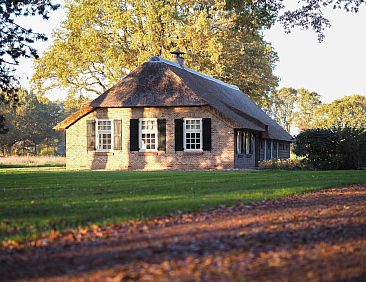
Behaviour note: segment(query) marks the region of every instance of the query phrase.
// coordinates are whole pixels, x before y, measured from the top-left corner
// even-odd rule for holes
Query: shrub
[[[361,167],[366,158],[366,132],[364,129],[360,129],[345,127],[347,128],[315,129],[311,129],[300,133],[296,138],[294,146],[294,153],[299,156],[304,158],[303,163],[314,169],[357,169]]]
[[[56,153],[55,147],[45,147],[44,149],[43,147],[39,153],[39,156],[54,156]]]
[[[262,161],[259,163],[259,167],[265,169],[279,169],[292,170],[301,169],[304,167],[300,160],[294,159],[289,159],[281,160],[274,159],[270,160],[266,160]]]

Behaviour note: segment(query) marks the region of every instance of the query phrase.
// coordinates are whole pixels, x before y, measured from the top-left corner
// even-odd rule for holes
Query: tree
[[[320,95],[315,92],[311,92],[303,88],[297,90],[296,112],[294,116],[294,124],[302,131],[308,129],[313,128],[314,116],[314,112],[318,109],[321,104]]]
[[[16,88],[14,84],[17,80],[13,72],[14,70],[12,66],[17,65],[19,57],[24,57],[28,58],[37,57],[37,51],[31,44],[38,40],[46,40],[45,35],[34,32],[30,29],[20,26],[15,19],[20,16],[32,16],[39,15],[48,20],[49,11],[57,9],[60,5],[54,5],[48,0],[43,1],[35,0],[25,0],[21,1],[15,0],[9,0],[0,2],[0,35],[0,87],[3,92]]]
[[[16,108],[9,105],[2,105],[2,110],[6,119],[6,127],[9,128],[8,133],[0,135],[0,143],[4,153],[4,151],[10,152],[13,145],[20,142],[32,144],[36,153],[37,151],[37,146],[44,142],[46,146],[55,140],[60,138],[60,133],[53,130],[52,128],[66,116],[63,105],[58,102],[52,102],[48,100],[39,101],[33,93],[23,90],[19,90],[20,103]]]
[[[83,96],[69,95],[68,95],[66,99],[63,102],[64,109],[66,114],[70,114],[77,111],[84,106],[91,102],[91,99]]]
[[[345,127],[362,128],[366,128],[366,97],[361,95],[353,95],[351,96],[347,96],[328,104],[324,104],[320,107],[314,112],[314,127],[325,128],[335,127],[339,127],[343,128]]]
[[[0,104],[10,100],[17,102],[19,98],[17,93],[19,88],[17,77],[15,75],[15,66],[19,63],[18,59],[22,57],[29,58],[37,58],[37,51],[31,44],[38,40],[46,40],[45,35],[31,31],[32,30],[22,26],[16,22],[16,18],[23,16],[31,16],[40,15],[43,19],[48,19],[49,11],[57,9],[59,5],[54,5],[48,0],[39,1],[39,0],[9,0],[0,2]],[[0,133],[6,130],[2,129],[3,121],[0,125]],[[0,115],[0,119],[4,120],[3,116]]]
[[[337,135],[335,131],[330,129],[316,129],[312,129],[306,130],[297,135],[295,140],[294,147],[294,152],[297,156],[305,158],[303,160],[304,163],[314,169],[337,169],[337,157],[336,159],[337,151],[336,149],[337,145]]]
[[[55,132],[52,128],[60,121],[60,117],[63,116],[63,111],[62,106],[52,102],[44,103],[38,101],[34,94],[30,93],[28,97],[28,103],[24,108],[22,114],[16,117],[15,123],[17,130],[23,133],[23,140],[27,140],[31,142],[34,146],[36,153],[37,151],[37,146],[43,142],[49,143],[55,136]]]
[[[362,166],[366,156],[366,149],[365,145],[366,141],[366,133],[365,129],[349,128],[351,127],[337,128],[333,127],[324,129],[320,128],[306,130],[297,135],[294,146],[294,153],[303,158],[303,162],[312,168],[319,169],[357,169]]]
[[[295,116],[295,108],[297,100],[297,90],[293,88],[285,87],[280,89],[273,92],[271,96],[271,104],[270,115],[272,115],[277,122],[289,132],[292,125],[293,125],[293,121]]]
[[[324,17],[323,8],[330,7],[334,9],[342,9],[348,12],[358,12],[361,6],[366,4],[365,0],[300,0],[295,2],[296,7],[290,10],[286,8],[282,0],[227,0],[227,7],[236,9],[240,15],[243,11],[245,16],[242,17],[243,24],[248,24],[252,26],[264,25],[268,28],[276,21],[280,22],[284,27],[286,32],[290,32],[292,28],[297,27],[305,29],[312,28],[317,33],[319,42],[324,39],[324,29],[331,26],[330,21]]]
[[[2,115],[0,115],[0,134],[4,134],[8,132],[9,129],[7,128],[4,116]]]
[[[194,69],[230,83],[235,83],[260,104],[265,103],[269,92],[277,85],[277,79],[272,72],[277,56],[270,44],[266,43],[258,28],[253,30],[239,26],[238,21],[241,16],[233,10],[225,10],[225,0],[192,1],[174,0],[161,1],[157,0],[144,1],[140,0],[69,0],[65,7],[68,13],[67,19],[55,33],[55,39],[52,45],[36,63],[35,73],[32,79],[33,86],[38,95],[55,88],[66,88],[71,95],[79,95],[90,96],[91,93],[100,94],[117,82],[128,73],[153,55],[170,58],[170,51],[178,47],[188,52],[185,65]]]
[[[3,127],[6,130],[0,136],[0,143],[3,153],[6,154],[10,152],[12,146],[23,138],[23,132],[17,130],[15,124],[17,116],[22,115],[23,110],[25,105],[26,105],[28,93],[22,89],[17,90],[17,96],[18,98],[16,102],[11,100],[6,100],[6,103],[0,104],[0,111],[3,117]]]

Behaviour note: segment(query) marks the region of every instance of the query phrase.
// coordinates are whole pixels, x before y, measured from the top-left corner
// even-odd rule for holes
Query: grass
[[[55,156],[9,156],[7,157],[0,157],[0,168],[9,168],[30,167],[64,167],[65,165],[65,157]]]
[[[93,171],[73,172],[58,168],[50,170],[43,168],[25,168],[21,169],[0,169],[0,241],[9,239],[16,240],[23,240],[29,236],[56,229],[60,230],[66,228],[82,225],[112,223],[130,220],[147,218],[182,211],[189,211],[214,207],[220,204],[234,204],[238,202],[250,202],[281,197],[323,188],[366,182],[366,171],[255,171],[247,172],[243,171],[199,172],[113,172]]]

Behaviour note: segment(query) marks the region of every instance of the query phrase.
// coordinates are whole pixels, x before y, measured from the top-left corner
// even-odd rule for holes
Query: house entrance
[[[253,132],[249,131],[245,129],[234,129],[234,141],[235,139],[234,146],[235,146],[234,153],[234,168],[255,168],[258,161],[259,154],[258,145],[257,134]]]

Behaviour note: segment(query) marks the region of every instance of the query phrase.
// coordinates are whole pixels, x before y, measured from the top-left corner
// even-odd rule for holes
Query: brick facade
[[[145,169],[149,170],[162,169],[227,169],[234,168],[234,124],[223,117],[209,106],[202,106],[198,107],[167,107],[145,108],[99,108],[83,117],[66,129],[66,163],[67,169],[107,169],[112,170]],[[211,118],[212,147],[211,151],[205,151],[198,153],[190,153],[181,151],[175,152],[174,127],[174,120],[181,118],[191,118]],[[130,119],[144,118],[157,118],[166,119],[166,151],[152,152],[130,152]],[[95,119],[115,119],[122,120],[122,150],[117,150],[106,153],[91,151],[87,151],[87,121]]]

